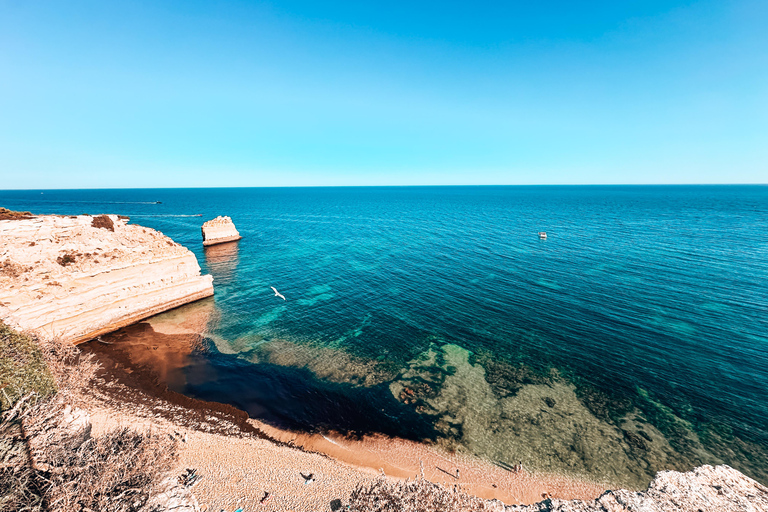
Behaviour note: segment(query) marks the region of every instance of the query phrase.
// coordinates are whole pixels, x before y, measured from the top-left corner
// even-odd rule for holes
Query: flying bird
[[[271,289],[275,292],[275,296],[277,296],[283,299],[284,300],[286,300],[286,298],[281,294],[277,291],[275,287],[271,286]]]

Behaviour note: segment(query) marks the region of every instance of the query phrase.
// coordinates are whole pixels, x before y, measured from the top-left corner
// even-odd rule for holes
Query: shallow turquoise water
[[[764,480],[768,469],[768,400],[768,186],[583,186],[579,187],[457,187],[52,191],[0,191],[0,206],[43,213],[118,213],[163,232],[194,251],[205,272],[213,273],[219,319],[206,334],[206,347],[179,370],[186,376],[180,391],[204,398],[230,402],[267,421],[296,428],[332,428],[362,432],[373,430],[417,438],[448,439],[489,458],[514,460],[521,442],[532,443],[536,422],[549,421],[561,406],[582,419],[578,404],[552,382],[573,385],[580,404],[601,423],[563,426],[562,431],[596,428],[593,444],[608,443],[638,462],[637,476],[670,466],[676,453],[681,465],[725,461]],[[568,471],[634,482],[633,477],[602,471],[587,461],[591,452],[567,440],[539,461],[542,469]],[[200,223],[219,214],[231,216],[244,239],[223,249],[205,252],[200,244]],[[524,394],[548,390],[558,405],[521,427]],[[569,447],[582,458],[574,462],[560,452]],[[484,425],[470,425],[477,415],[490,418]],[[284,302],[271,294],[272,285],[288,298]],[[538,239],[537,231],[547,231],[547,240]],[[640,428],[626,418],[640,417]]]

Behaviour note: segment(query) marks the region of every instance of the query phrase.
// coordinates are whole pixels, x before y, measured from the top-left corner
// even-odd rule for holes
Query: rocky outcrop
[[[150,511],[197,512],[201,510],[196,498],[190,489],[180,483],[177,478],[169,477],[159,484],[155,494],[150,499],[144,508]]]
[[[242,238],[236,229],[230,217],[226,216],[219,216],[214,219],[205,222],[202,227],[203,245],[206,246],[238,240]]]
[[[127,219],[111,215],[95,217],[84,215],[76,217],[40,216],[23,220],[0,220],[0,318],[14,328],[48,338],[56,337],[75,343],[83,342],[162,312],[213,294],[212,276],[200,276],[200,267],[193,253],[157,231],[137,225],[127,225]]]
[[[646,492],[634,492],[626,490],[607,491],[594,501],[570,501],[550,499],[529,506],[510,506],[504,507],[505,512],[713,512],[768,512],[768,488],[727,465],[712,466],[705,465],[684,473],[673,471],[663,471],[658,473]]]

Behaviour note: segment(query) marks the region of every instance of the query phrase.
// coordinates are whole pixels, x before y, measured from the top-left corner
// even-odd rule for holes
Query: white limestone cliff
[[[41,216],[19,220],[0,220],[0,318],[12,327],[48,338],[57,337],[73,343],[83,342],[178,306],[213,295],[212,276],[200,276],[200,267],[193,253],[157,231],[137,225],[127,225],[127,219],[111,215],[95,217],[83,215],[77,217]]]
[[[214,219],[205,222],[202,227],[203,245],[206,246],[238,240],[242,238],[236,229],[230,217],[226,216],[219,216]]]
[[[687,472],[663,471],[658,473],[645,492],[636,492],[625,490],[607,491],[594,501],[565,500],[549,499],[532,505],[522,506],[497,506],[498,511],[511,512],[763,512],[768,511],[768,488],[727,465],[712,466],[704,465]]]

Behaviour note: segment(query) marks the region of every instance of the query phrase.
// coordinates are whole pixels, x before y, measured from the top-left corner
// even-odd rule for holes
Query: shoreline
[[[609,486],[564,475],[531,473],[525,470],[516,472],[466,453],[449,451],[438,445],[375,434],[356,437],[333,432],[317,433],[302,432],[279,428],[249,417],[247,413],[231,405],[192,398],[168,389],[148,365],[136,364],[127,356],[95,342],[87,345],[86,352],[94,353],[103,366],[99,380],[115,385],[105,387],[103,392],[107,402],[119,406],[114,408],[119,411],[127,405],[142,406],[151,401],[166,402],[174,412],[168,413],[168,407],[155,410],[154,415],[192,431],[226,438],[206,441],[209,445],[235,443],[233,439],[256,438],[272,443],[279,450],[299,451],[308,455],[317,455],[347,467],[361,478],[373,478],[383,473],[386,477],[401,480],[417,478],[422,472],[426,479],[450,488],[456,485],[469,494],[488,500],[498,500],[508,505],[536,503],[546,498],[592,500],[601,495]],[[167,330],[191,343],[195,335],[185,329],[166,325]],[[159,339],[169,334],[156,333]],[[454,474],[459,468],[459,478]]]
[[[357,439],[331,432],[314,434],[290,431],[271,426],[258,420],[250,419],[250,423],[273,439],[313,453],[320,453],[333,459],[367,471],[378,472],[386,476],[404,480],[422,477],[449,488],[457,486],[467,493],[486,500],[498,500],[507,505],[529,505],[549,498],[568,500],[593,500],[607,490],[606,486],[564,475],[531,473],[524,469],[516,472],[468,454],[446,452],[439,446],[380,435],[367,435]]]
[[[249,417],[248,413],[228,404],[195,399],[170,390],[166,383],[182,360],[199,346],[201,335],[217,313],[212,302],[197,300],[212,294],[211,276],[202,276],[195,255],[159,232],[139,225],[127,225],[127,217],[110,216],[22,216],[17,220],[3,221],[6,253],[14,256],[5,263],[3,276],[7,301],[0,304],[5,319],[21,315],[12,325],[42,336],[76,343],[92,338],[96,339],[80,346],[87,353],[95,354],[103,366],[95,381],[81,391],[81,402],[104,424],[144,424],[151,428],[180,428],[215,437],[208,442],[221,447],[231,443],[264,441],[273,449],[323,457],[351,472],[346,484],[350,489],[382,472],[395,479],[413,478],[423,473],[428,480],[451,486],[457,485],[471,494],[512,504],[536,502],[549,495],[564,498],[596,498],[605,486],[555,475],[533,475],[524,471],[514,472],[466,454],[449,453],[442,447],[376,433],[357,438],[336,433],[316,434],[287,431]],[[122,333],[144,329],[152,348],[139,355],[103,350]],[[190,301],[190,309],[179,315],[157,316]],[[53,321],[43,307],[56,306]],[[162,303],[146,305],[148,294]],[[230,461],[231,467],[246,470],[241,463]],[[223,474],[221,468],[213,468],[210,476]],[[192,285],[205,290],[187,293]],[[30,244],[27,239],[32,232],[35,238]],[[38,294],[32,299],[29,288]],[[42,253],[44,266],[37,260]]]
[[[193,389],[175,385],[210,375],[186,373],[185,358],[209,346],[202,340],[210,322],[221,318],[212,300],[195,300],[184,312],[149,317],[80,347],[103,365],[96,378],[74,390],[71,405],[84,408],[96,432],[104,434],[118,427],[138,428],[170,436],[178,444],[179,460],[171,475],[194,469],[203,479],[193,493],[204,505],[203,510],[261,505],[262,510],[312,510],[328,508],[337,511],[354,490],[384,477],[390,484],[418,478],[491,501],[491,506],[536,504],[532,508],[549,507],[550,500],[604,500],[606,487],[617,489],[625,486],[600,483],[569,474],[544,473],[553,466],[538,466],[539,472],[530,472],[501,461],[489,452],[472,450],[475,456],[459,444],[410,440],[384,435],[380,424],[363,436],[354,428],[347,434],[332,431],[313,433],[322,422],[303,423],[305,431],[294,431],[248,417],[251,409],[194,398],[169,389]],[[473,391],[462,398],[459,418],[484,418],[473,405],[491,401],[491,387],[483,368],[469,360],[469,350],[452,344],[444,344],[411,361],[398,382],[389,384],[393,396],[414,396],[413,383],[425,378],[436,364],[446,375],[439,394],[427,397],[433,409],[456,413],[457,391]],[[531,383],[504,403],[513,418],[537,408],[553,420],[586,411],[570,387],[557,382],[547,384]],[[511,431],[510,441],[530,452],[556,458],[564,452],[551,449],[562,427],[557,422],[544,425],[533,415],[530,420],[541,443],[532,442],[525,432]],[[50,265],[62,277],[72,276],[73,268],[62,269],[77,262],[75,276],[96,268],[95,253],[70,251]],[[8,260],[4,267],[10,291],[33,270]],[[645,450],[646,443],[631,436],[636,422],[629,418],[623,436]],[[654,481],[672,473],[684,477],[712,470],[712,466],[702,466],[686,473],[658,472]],[[117,348],[125,336],[137,335],[139,350]],[[476,422],[470,425],[475,432],[489,432],[490,423]],[[157,261],[137,256],[133,266],[157,265]],[[74,294],[66,293],[69,306],[59,308],[61,314],[69,314]],[[647,427],[645,438],[650,442],[661,434]],[[603,449],[598,468],[613,457]],[[714,469],[733,473],[740,479],[743,475],[725,465]],[[178,311],[179,300],[168,300],[164,304]],[[265,416],[278,425],[285,415]],[[245,385],[259,390],[258,381],[245,380]],[[334,422],[324,424],[343,429],[331,410]],[[616,495],[640,495],[633,491],[619,490]],[[229,395],[201,395],[229,401]],[[89,229],[100,235],[102,226],[92,224]],[[377,402],[370,417],[379,418]],[[25,249],[27,259],[39,249]],[[133,276],[129,282],[145,286]],[[574,446],[566,442],[562,447],[570,451]],[[482,441],[491,446],[498,438]],[[162,238],[172,248],[180,246]],[[287,395],[272,393],[282,401]],[[45,304],[45,293],[36,298]],[[557,403],[557,418],[551,413]],[[58,281],[49,286],[63,287]],[[597,423],[596,433],[603,434]]]
[[[496,475],[488,472],[487,464],[475,465],[476,475],[466,466],[467,457],[460,454],[447,454],[422,443],[409,443],[422,451],[405,453],[412,467],[399,469],[410,472],[418,458],[422,477],[411,480],[410,475],[378,474],[369,467],[352,464],[334,456],[338,451],[328,454],[308,449],[323,448],[312,442],[319,438],[351,453],[383,451],[392,460],[403,443],[397,439],[378,439],[374,436],[353,439],[322,435],[309,435],[304,439],[276,440],[287,431],[263,431],[264,425],[247,419],[251,429],[241,429],[242,411],[219,404],[186,398],[170,391],[165,400],[148,391],[127,384],[144,382],[141,368],[136,372],[113,361],[94,375],[96,368],[92,357],[86,357],[86,361],[71,368],[84,370],[88,380],[70,381],[62,366],[57,367],[57,379],[62,379],[64,394],[45,405],[61,416],[58,427],[46,423],[55,417],[37,414],[31,421],[33,450],[45,450],[53,432],[76,439],[104,438],[112,432],[129,430],[151,436],[169,436],[173,441],[174,460],[162,485],[153,487],[154,497],[174,508],[191,512],[210,512],[233,509],[279,511],[341,510],[347,502],[355,510],[369,510],[368,505],[386,505],[393,492],[406,492],[394,497],[394,503],[411,503],[428,492],[430,500],[471,500],[478,510],[533,512],[583,512],[649,510],[751,510],[755,506],[768,505],[768,489],[726,465],[704,465],[687,472],[659,471],[646,490],[639,492],[622,489],[603,492],[600,485],[597,498],[569,499],[559,493],[557,477],[545,480],[550,491],[541,497],[535,496],[535,489],[520,484],[548,476],[516,473],[518,488],[533,492],[531,499],[521,494],[504,502],[496,500],[484,501],[472,479],[477,475],[485,482]],[[430,465],[435,461],[460,465],[466,484],[451,484],[452,475],[443,468],[435,467],[451,478],[430,476]],[[183,484],[171,475],[196,474],[194,484]],[[563,478],[567,485],[573,485],[573,479]],[[182,406],[174,402],[180,397],[184,398]]]
[[[193,252],[156,230],[129,223],[128,217],[117,215],[79,215],[73,216],[37,215],[28,217],[23,213],[10,220],[0,220],[0,316],[7,324],[20,331],[31,332],[42,338],[60,340],[76,344],[96,338],[169,310],[214,295],[213,276],[201,274],[201,269]]]

